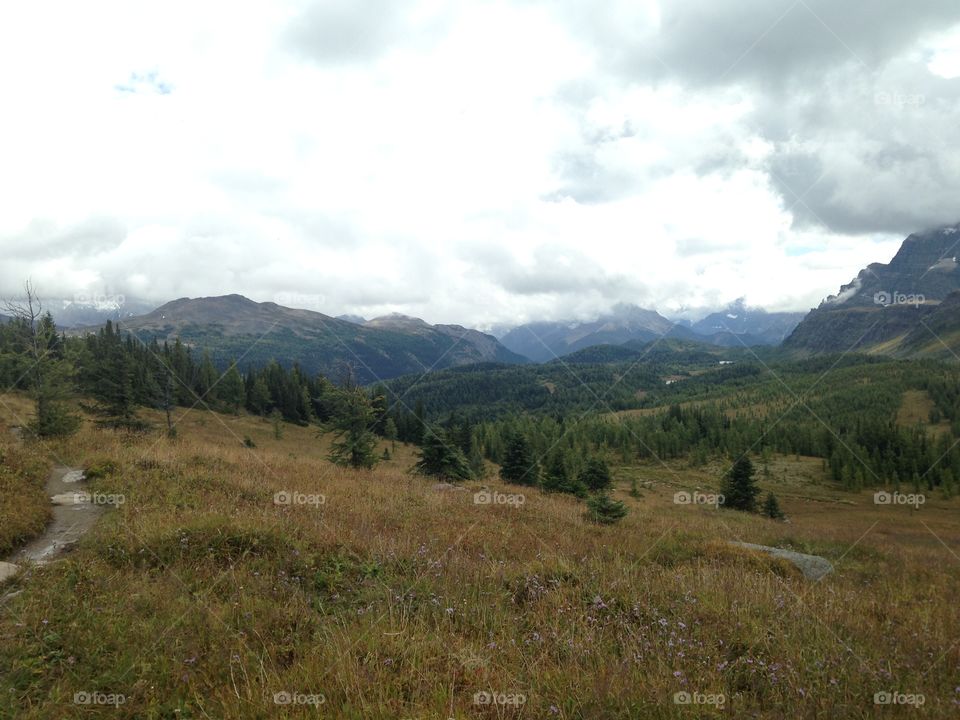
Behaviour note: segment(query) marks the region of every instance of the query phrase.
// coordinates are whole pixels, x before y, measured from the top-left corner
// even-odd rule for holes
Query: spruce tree
[[[35,380],[31,389],[31,393],[35,402],[36,414],[28,429],[38,437],[54,437],[70,435],[79,427],[80,418],[66,407],[65,400],[73,386],[74,368],[65,356],[63,338],[58,336],[52,316],[47,312],[35,326],[35,346],[41,350],[33,366],[32,373]]]
[[[208,351],[204,350],[198,372],[195,390],[200,398],[205,399],[208,394],[218,385],[219,377]]]
[[[391,442],[391,447],[395,452],[396,448],[396,442],[398,435],[398,429],[393,417],[388,417],[384,424],[384,438]]]
[[[570,481],[568,471],[560,453],[554,453],[551,457],[546,466],[542,481],[542,485],[543,489],[549,492],[567,492],[570,488]]]
[[[503,480],[513,483],[527,485],[537,485],[539,478],[539,467],[530,445],[523,435],[517,434],[508,444],[501,467],[500,475]]]
[[[264,415],[271,404],[271,399],[269,387],[263,377],[258,376],[254,381],[251,386],[247,401],[247,406],[250,411],[258,415]]]
[[[590,498],[587,502],[588,511],[586,515],[589,520],[595,523],[602,524],[613,524],[619,522],[628,512],[623,502],[614,500],[605,492],[601,492]]]
[[[457,481],[471,479],[471,473],[469,465],[461,450],[453,445],[444,431],[439,428],[430,428],[425,433],[423,439],[418,461],[415,468],[418,473],[436,477],[443,480]]]
[[[425,419],[425,407],[423,401],[419,399],[415,402],[414,413],[414,422],[412,427],[410,440],[415,444],[419,445],[422,441],[426,430]]]
[[[143,430],[146,424],[137,418],[135,411],[134,372],[132,358],[119,331],[109,319],[97,338],[93,372],[94,376],[92,390],[94,395],[99,402],[97,412],[105,418],[97,423],[116,428]]]
[[[487,467],[482,453],[477,443],[474,443],[471,448],[471,451],[467,459],[470,468],[471,474],[474,479],[482,479],[487,474]]]
[[[591,491],[605,490],[612,486],[612,477],[607,463],[601,458],[591,458],[581,472],[579,476],[580,481]]]
[[[244,403],[245,397],[245,389],[242,377],[237,369],[236,364],[232,364],[225,374],[224,374],[216,388],[217,394],[220,400],[225,403],[234,414],[238,414],[240,406]]]
[[[543,489],[549,492],[560,492],[573,494],[584,499],[588,494],[588,489],[581,479],[573,476],[569,471],[563,453],[557,452],[552,457],[546,468],[542,482]]]
[[[762,514],[768,518],[780,520],[784,519],[784,515],[779,506],[777,499],[773,493],[769,492],[766,497],[762,507]]]
[[[742,455],[735,462],[733,466],[724,478],[721,488],[721,492],[724,496],[724,507],[750,512],[755,512],[759,490],[754,481],[754,468],[752,463],[746,455]]]
[[[356,468],[373,468],[379,459],[375,453],[376,437],[369,429],[373,421],[373,413],[368,396],[362,389],[342,390],[337,417],[331,422],[335,438],[332,444],[329,458],[334,464]]]

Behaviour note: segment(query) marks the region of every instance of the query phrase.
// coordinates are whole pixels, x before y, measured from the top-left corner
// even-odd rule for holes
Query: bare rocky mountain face
[[[889,264],[875,263],[862,270],[855,279],[808,314],[783,345],[788,349],[809,352],[839,352],[856,351],[899,356],[949,357],[960,348],[960,274],[957,259],[960,254],[960,224],[910,235]]]

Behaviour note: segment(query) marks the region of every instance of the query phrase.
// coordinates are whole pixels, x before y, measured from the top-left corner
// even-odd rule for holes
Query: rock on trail
[[[817,581],[835,570],[831,563],[823,557],[799,553],[779,548],[736,541],[730,541],[733,545],[756,551],[764,552],[770,555],[787,560],[796,566],[804,575],[807,579]]]

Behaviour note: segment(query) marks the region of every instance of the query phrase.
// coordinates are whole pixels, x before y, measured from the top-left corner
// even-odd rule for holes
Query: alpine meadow
[[[945,0],[638,0],[466,0],[283,0],[267,3],[42,0],[0,8],[0,444],[0,720],[534,719],[591,720],[960,718],[960,4]]]

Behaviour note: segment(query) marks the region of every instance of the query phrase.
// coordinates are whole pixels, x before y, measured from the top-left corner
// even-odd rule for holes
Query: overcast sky
[[[718,307],[738,297],[771,309],[809,309],[872,261],[887,261],[910,232],[960,219],[960,4],[955,0],[521,0],[459,3],[395,0],[88,2],[35,1],[0,5],[0,293],[9,295],[29,276],[46,296],[111,293],[153,300],[239,292],[259,301],[282,297],[329,314],[403,312],[434,321],[476,325],[589,316],[619,301],[664,311]]]

